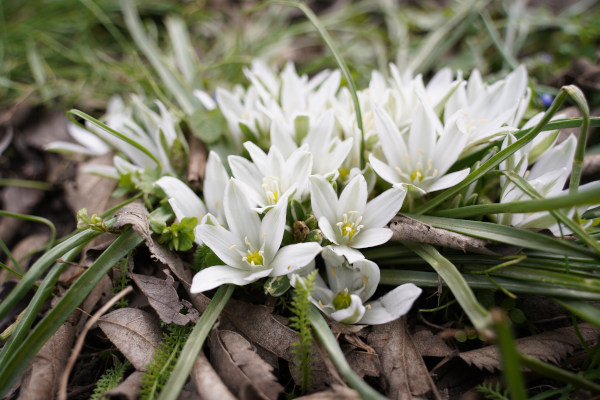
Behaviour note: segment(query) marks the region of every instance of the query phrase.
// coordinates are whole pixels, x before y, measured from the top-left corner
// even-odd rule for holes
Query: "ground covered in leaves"
[[[207,306],[211,292],[201,295],[189,293],[194,255],[193,250],[178,257],[166,251],[150,237],[142,203],[135,203],[121,212],[122,223],[132,223],[146,242],[104,277],[80,307],[42,349],[6,398],[38,399],[51,398],[56,391],[70,399],[88,399],[107,379],[107,370],[124,380],[108,392],[108,398],[137,398],[141,386],[141,395],[153,398],[160,387],[144,386],[143,381],[164,372],[156,360],[176,359],[192,325]],[[501,361],[497,350],[471,328],[468,320],[441,285],[439,290],[428,290],[419,299],[408,316],[384,325],[370,326],[348,326],[332,323],[331,327],[352,367],[359,376],[389,398],[472,399],[503,392],[499,385]],[[237,289],[211,334],[180,397],[215,399],[241,398],[282,399],[291,394],[309,399],[351,399],[359,397],[341,378],[324,350],[315,342],[311,384],[306,394],[299,391],[300,378],[293,344],[299,336],[289,325],[290,305],[241,287]],[[65,110],[47,104],[30,104],[25,97],[1,111],[0,176],[4,183],[0,190],[0,208],[5,211],[47,218],[55,224],[57,239],[76,229],[76,213],[83,208],[99,214],[123,200],[111,196],[117,184],[113,181],[81,172],[88,160],[67,159],[44,151],[44,146],[53,141],[69,140]],[[477,294],[482,305],[502,307],[512,319],[520,352],[554,363],[567,370],[580,371],[589,349],[599,341],[600,330],[583,322],[574,327],[571,314],[552,301],[540,296],[520,296],[515,300],[498,291],[482,291]],[[37,222],[2,216],[0,220],[0,237],[24,270],[40,255],[30,253],[47,245],[51,237],[48,227]],[[600,68],[584,58],[557,74],[546,77],[546,84],[557,87],[574,83],[593,96],[600,88]],[[104,234],[87,247],[83,256],[63,273],[54,291],[54,298],[60,297],[78,275],[95,260],[113,239],[110,234]],[[202,177],[206,152],[197,140],[189,138],[192,149],[189,176]],[[526,372],[527,386],[540,393],[555,388],[563,388],[564,384]],[[18,278],[0,269],[0,300],[10,292]],[[586,157],[585,180],[597,179],[600,163],[595,156]],[[7,330],[27,304],[27,297],[0,324],[0,332]],[[11,179],[37,181],[36,188],[11,183]],[[592,393],[574,390],[565,392],[576,398],[590,398]],[[13,261],[3,257],[4,263],[14,269]],[[110,301],[117,295],[121,296],[114,305]],[[52,308],[49,301],[42,313]],[[592,110],[591,115],[600,115],[599,110]]]

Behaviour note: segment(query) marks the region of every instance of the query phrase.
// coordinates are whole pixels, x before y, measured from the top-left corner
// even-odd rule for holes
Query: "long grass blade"
[[[509,324],[508,318],[502,310],[493,310],[491,314],[494,322],[494,327],[497,337],[497,344],[500,350],[501,355],[502,373],[511,396],[510,398],[514,400],[527,400],[523,376],[521,371],[519,354]]]
[[[128,230],[117,238],[100,256],[77,280],[57,303],[35,327],[27,338],[20,343],[18,347],[5,356],[0,368],[0,396],[4,396],[14,381],[24,370],[43,345],[56,331],[60,326],[83,301],[98,282],[112,267],[116,262],[125,256],[144,240],[132,230]]]
[[[0,304],[0,319],[4,318],[10,311],[26,294],[31,288],[35,282],[56,260],[64,255],[72,249],[82,244],[86,244],[102,233],[89,229],[76,234],[47,251],[39,260],[35,262],[24,276],[15,287]]]
[[[589,249],[578,244],[563,240],[558,239],[538,233],[519,229],[494,223],[456,219],[438,217],[421,215],[405,214],[409,217],[420,221],[435,227],[459,233],[513,246],[562,255],[586,258],[599,258],[597,254]]]
[[[491,324],[490,316],[488,312],[477,300],[470,287],[454,264],[440,254],[433,246],[419,243],[406,243],[405,245],[426,261],[439,275],[446,283],[458,302],[473,324],[476,329],[482,332],[488,330]]]
[[[198,355],[211,329],[233,293],[235,285],[222,285],[218,289],[210,303],[194,327],[183,348],[180,356],[167,382],[160,392],[159,400],[175,400],[179,398],[179,394],[184,385],[187,380]]]
[[[308,312],[311,325],[320,341],[327,351],[331,359],[343,378],[347,381],[350,386],[358,392],[362,399],[373,399],[382,400],[386,398],[371,387],[354,372],[348,363],[335,337],[332,333],[324,318],[312,304]]]

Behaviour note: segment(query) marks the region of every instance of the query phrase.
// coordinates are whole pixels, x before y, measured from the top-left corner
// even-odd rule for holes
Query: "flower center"
[[[284,191],[284,185],[283,180],[277,177],[272,176],[270,177],[264,177],[262,186],[265,191],[266,196],[268,201],[271,206],[277,204],[279,198]]]
[[[350,211],[343,214],[343,221],[337,223],[336,225],[339,227],[343,237],[347,237],[350,241],[353,236],[357,234],[363,226],[359,224],[362,220],[362,216],[359,216],[357,211]]]
[[[256,266],[260,266],[264,265],[263,255],[265,251],[261,250],[256,250],[252,244],[249,241],[247,237],[245,237],[245,243],[247,247],[247,251],[246,255],[241,260],[246,262],[252,267]]]
[[[263,265],[263,262],[262,251],[256,251],[252,252],[248,249],[248,254],[245,258],[244,256],[244,261],[248,262],[251,266],[259,265]]]
[[[348,289],[347,288],[343,291],[338,293],[333,300],[333,305],[336,310],[339,310],[348,308],[351,304],[351,296]]]
[[[414,170],[410,176],[412,181],[418,180],[419,182],[422,181],[423,177],[423,174],[421,170],[420,169],[416,169],[415,172]]]
[[[398,166],[394,167],[396,171],[406,183],[418,183],[422,181],[427,177],[431,177],[435,178],[439,173],[438,169],[434,168],[432,159],[428,159],[425,166],[424,164],[420,159],[415,165],[413,164],[414,169],[409,167],[409,172],[411,168],[413,173],[407,174],[403,169]],[[410,161],[405,162],[410,165],[409,163]]]

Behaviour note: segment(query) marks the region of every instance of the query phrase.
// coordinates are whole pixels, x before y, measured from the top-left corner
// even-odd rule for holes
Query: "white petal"
[[[409,130],[408,143],[408,148],[410,153],[415,160],[421,159],[422,162],[426,163],[428,159],[432,155],[437,137],[434,122],[437,117],[432,113],[427,113],[425,106],[422,102],[419,102]]]
[[[272,269],[271,276],[281,276],[295,271],[307,265],[321,252],[322,248],[318,243],[311,242],[309,243],[301,243],[289,245],[280,248],[270,265]]]
[[[248,284],[264,277],[268,276],[271,271],[270,269],[258,270],[242,270],[223,265],[219,265],[206,268],[197,273],[193,278],[192,284],[190,289],[191,293],[199,293],[213,289],[223,284],[232,284],[240,286]]]
[[[178,219],[181,220],[185,217],[198,217],[198,221],[207,213],[207,209],[202,201],[185,183],[174,177],[164,176],[154,183],[161,188],[169,198],[169,201]]]
[[[260,237],[261,221],[258,215],[250,206],[248,202],[247,194],[242,185],[237,180],[232,178],[226,189],[224,200],[226,217],[229,228],[241,238],[247,238],[252,245],[256,248],[260,248],[261,239]]]
[[[229,181],[229,176],[217,152],[211,151],[206,164],[205,177],[203,186],[204,190],[204,198],[206,202],[207,209],[221,220],[222,224],[225,222],[224,207],[223,201],[226,186]]]
[[[368,303],[364,316],[360,319],[359,323],[364,324],[381,324],[389,322],[398,318],[408,312],[417,298],[418,298],[422,290],[410,282],[394,289],[376,301]]]
[[[388,165],[377,158],[373,154],[369,154],[369,162],[376,173],[384,180],[392,184],[399,183],[404,183],[401,178],[397,171]]]
[[[384,153],[389,163],[399,165],[403,162],[404,158],[409,154],[407,147],[398,128],[388,114],[378,106],[374,105],[373,109],[374,113],[374,117],[377,133]]]
[[[268,157],[266,153],[255,144],[252,142],[248,141],[243,144],[250,156],[253,162],[261,173],[264,175],[269,168]]]
[[[364,288],[359,294],[364,303],[372,297],[378,287],[380,279],[380,270],[376,263],[366,259],[362,259],[364,260],[359,260],[352,264],[352,267],[361,275],[361,279],[364,284]]]
[[[333,226],[330,222],[326,217],[321,217],[318,221],[319,228],[328,240],[336,244],[340,244],[341,234],[338,228]]]
[[[437,180],[428,187],[424,188],[427,192],[431,192],[439,190],[448,188],[458,184],[470,173],[470,169],[468,168],[463,170],[454,172],[443,176]]]
[[[338,213],[345,213],[351,211],[355,211],[362,215],[364,209],[367,201],[367,186],[366,181],[363,175],[356,175],[347,185],[341,193],[338,204]]]
[[[369,229],[364,229],[354,236],[348,245],[354,248],[362,248],[373,247],[387,242],[391,237],[393,233],[390,229],[386,228],[373,228]]]
[[[355,295],[351,295],[351,303],[349,307],[331,313],[330,317],[339,322],[347,324],[353,324],[358,322],[362,318],[365,313],[365,309],[359,296]]]
[[[363,254],[358,250],[347,246],[337,245],[331,245],[331,249],[337,254],[345,257],[351,265],[357,261],[365,258]]]
[[[322,177],[315,175],[310,176],[310,181],[311,203],[314,215],[319,220],[323,217],[332,222],[337,220],[337,212],[338,198],[331,184]]]
[[[367,203],[363,216],[362,224],[368,228],[377,228],[385,226],[398,212],[401,208],[407,191],[404,187],[396,187],[389,189]]]
[[[261,231],[260,233],[264,242],[264,260],[272,260],[280,247],[284,232],[286,220],[287,202],[287,197],[284,197],[277,205],[268,211],[261,222]]]
[[[238,248],[245,248],[245,244],[233,233],[218,225],[200,224],[194,229],[196,241],[205,244],[226,264],[232,267],[243,269],[246,269],[247,264],[242,261],[242,257],[237,249]]]

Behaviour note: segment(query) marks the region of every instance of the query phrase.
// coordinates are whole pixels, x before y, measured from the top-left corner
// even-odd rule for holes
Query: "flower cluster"
[[[194,93],[208,109],[216,110],[224,118],[228,137],[237,154],[227,154],[218,146],[208,155],[202,199],[186,184],[169,161],[175,139],[180,137],[174,120],[162,104],[157,102],[158,114],[137,100],[133,115],[128,107],[109,114],[105,123],[139,141],[159,159],[163,167],[155,185],[163,190],[177,218],[196,217],[195,242],[210,249],[221,262],[201,270],[193,279],[192,292],[202,292],[226,283],[244,285],[266,278],[289,280],[292,285],[302,284],[302,277],[319,267],[312,302],[333,319],[346,323],[385,323],[406,313],[422,290],[411,284],[405,284],[371,302],[379,281],[379,267],[363,255],[362,249],[385,244],[393,235],[387,224],[401,210],[408,210],[431,193],[458,185],[472,170],[461,161],[493,142],[506,146],[516,140],[512,134],[525,123],[533,125],[538,117],[523,122],[531,98],[526,69],[521,66],[497,82],[487,85],[477,70],[471,72],[468,81],[444,68],[425,85],[422,76],[403,73],[391,64],[388,78],[375,70],[368,87],[356,93],[363,121],[362,128],[348,88],[341,86],[341,71],[324,71],[312,77],[298,74],[290,62],[278,73],[257,59],[245,71],[249,87],[217,88],[214,99],[203,91]],[[573,137],[556,146],[557,132],[547,132],[499,165],[504,175],[517,174],[543,196],[559,195],[569,174],[575,146]],[[104,141],[92,142],[82,130],[73,128],[72,136],[89,147],[53,146],[91,154],[108,151],[107,143],[122,152],[129,160],[115,159],[117,170],[148,167],[148,159],[96,129],[92,131]],[[556,222],[548,212],[528,215],[503,214],[494,216],[501,223],[537,229],[556,229]],[[495,196],[501,203],[529,197],[516,183],[501,175]]]

